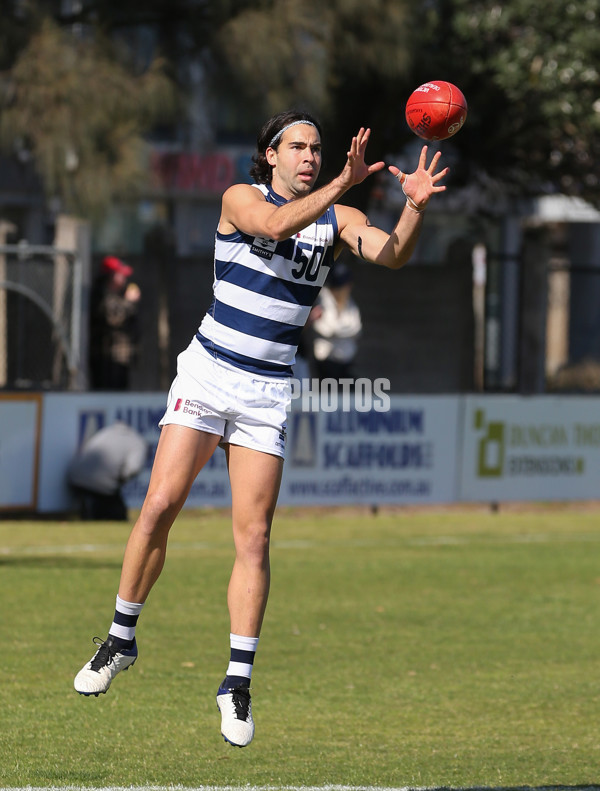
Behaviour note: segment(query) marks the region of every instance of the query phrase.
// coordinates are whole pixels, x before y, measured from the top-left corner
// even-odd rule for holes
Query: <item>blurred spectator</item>
[[[315,368],[318,379],[331,378],[355,378],[353,365],[357,350],[357,342],[362,330],[362,324],[359,308],[352,298],[353,278],[351,268],[342,261],[338,261],[333,267],[320,294],[319,301],[321,312],[311,325],[314,336],[313,351]]]
[[[136,359],[139,339],[138,311],[141,292],[136,283],[128,282],[134,270],[118,258],[109,255],[103,259],[100,273],[92,288],[90,312],[90,371],[92,388],[102,390],[126,390],[129,386],[130,370]]]
[[[69,466],[67,475],[69,483],[78,498],[80,518],[84,520],[127,520],[127,508],[122,495],[122,486],[142,470],[146,460],[148,448],[146,441],[136,430],[119,421],[93,434],[84,444]]]
[[[318,301],[311,309],[309,316],[301,334],[298,346],[293,370],[295,378],[300,381],[301,387],[312,378],[313,356],[313,339],[312,326],[314,321],[321,316],[322,309]]]

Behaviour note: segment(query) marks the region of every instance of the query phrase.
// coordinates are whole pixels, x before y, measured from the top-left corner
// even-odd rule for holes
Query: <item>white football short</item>
[[[165,413],[159,422],[160,426],[171,424],[181,425],[221,436],[221,445],[229,443],[284,457],[287,413],[291,399],[291,386],[289,377],[264,377],[234,367],[209,355],[195,337],[187,348],[177,357],[177,374],[170,389]]]

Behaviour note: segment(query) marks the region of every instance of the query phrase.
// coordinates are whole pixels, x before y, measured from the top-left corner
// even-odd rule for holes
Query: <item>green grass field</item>
[[[104,637],[112,617],[122,554],[130,526],[104,523],[0,521],[0,787],[215,786],[350,786],[476,788],[591,786],[600,783],[600,509],[550,506],[492,513],[483,508],[381,511],[377,516],[363,509],[279,511],[274,525],[271,597],[255,665],[252,694],[257,738],[243,751],[222,742],[214,697],[228,660],[228,620],[224,595],[233,556],[227,512],[184,512],[173,529],[167,565],[139,621],[140,658],[134,668],[118,677],[106,696],[86,698],[73,692],[72,677],[93,653],[92,636]]]

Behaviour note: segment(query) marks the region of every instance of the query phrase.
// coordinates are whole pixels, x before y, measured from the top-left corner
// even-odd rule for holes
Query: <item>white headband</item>
[[[312,121],[306,120],[296,120],[283,127],[278,133],[276,133],[269,143],[268,147],[273,147],[274,145],[282,136],[287,130],[297,125],[303,124],[315,127],[316,129],[316,125]]]

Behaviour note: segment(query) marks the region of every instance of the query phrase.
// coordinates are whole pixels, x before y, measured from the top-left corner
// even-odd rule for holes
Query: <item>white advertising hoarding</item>
[[[445,396],[391,396],[386,411],[369,410],[363,411],[338,409],[331,411],[304,409],[300,399],[295,404],[288,421],[288,438],[283,480],[279,503],[290,505],[327,504],[421,504],[452,501],[456,500],[459,397]]]
[[[9,509],[33,509],[36,505],[37,471],[40,415],[42,400],[39,395],[24,395],[0,394],[0,508]]]
[[[285,505],[393,504],[594,499],[600,494],[600,400],[592,397],[448,396],[414,396],[391,396],[386,410],[319,409],[319,403],[295,400],[288,418],[286,459],[279,503]],[[75,506],[66,478],[68,466],[84,439],[102,427],[120,419],[140,432],[148,442],[148,457],[142,473],[125,487],[125,500],[132,509],[141,506],[147,488],[159,434],[158,423],[164,411],[166,396],[159,393],[52,393],[43,395],[37,510],[41,512],[65,511]],[[0,505],[31,507],[35,499],[35,423],[39,398],[1,403],[0,422]],[[231,504],[224,452],[219,448],[194,483],[185,507],[223,507]]]
[[[158,393],[83,393],[45,394],[38,508],[40,512],[64,511],[73,507],[73,497],[67,482],[67,468],[82,443],[96,431],[118,420],[123,421],[138,431],[148,442],[148,455],[145,466],[139,475],[125,486],[124,494],[127,505],[134,508],[141,506],[146,492],[159,434],[158,422],[164,413],[167,395]],[[218,450],[195,483],[186,506],[206,505],[226,506],[230,501],[223,451]]]
[[[279,503],[284,505],[418,503],[449,502],[456,499],[456,469],[459,397],[414,396],[410,397],[391,397],[387,411],[344,409],[320,411],[314,401],[304,404],[298,399],[288,419],[286,461]],[[97,430],[117,420],[122,420],[140,432],[148,442],[149,450],[145,469],[123,489],[129,507],[140,507],[146,492],[159,433],[158,423],[164,411],[166,396],[157,393],[123,394],[90,393],[78,394],[45,394],[38,508],[41,512],[63,511],[73,507],[73,499],[67,481],[67,468],[83,441]],[[231,501],[224,452],[219,448],[196,480],[185,507],[228,506]]]
[[[600,494],[600,403],[597,398],[570,396],[566,397],[470,396],[464,399],[464,430],[462,454],[462,472],[458,499],[464,501],[576,500],[598,498]]]

